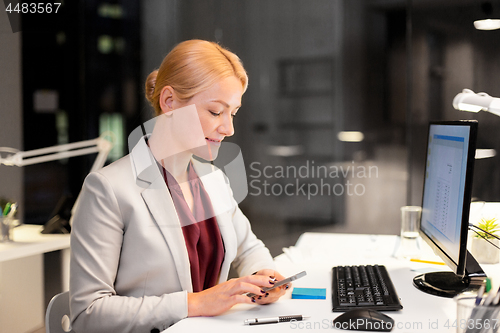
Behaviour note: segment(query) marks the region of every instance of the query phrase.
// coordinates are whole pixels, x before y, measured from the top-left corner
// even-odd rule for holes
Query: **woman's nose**
[[[226,136],[231,136],[234,134],[234,130],[233,121],[232,115],[228,114],[230,115],[224,117],[219,127],[219,133],[220,133]]]

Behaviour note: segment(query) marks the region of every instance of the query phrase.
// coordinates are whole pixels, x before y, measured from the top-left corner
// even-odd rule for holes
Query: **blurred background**
[[[236,134],[228,140],[240,145],[247,170],[249,194],[240,206],[251,222],[255,232],[269,247],[273,255],[279,255],[282,247],[292,245],[304,231],[399,234],[400,206],[421,204],[427,126],[430,120],[478,119],[479,123],[478,148],[500,150],[500,118],[488,113],[467,113],[453,110],[452,98],[464,88],[500,97],[500,30],[482,31],[474,29],[473,20],[484,18],[500,18],[500,0],[167,0],[125,0],[121,1],[65,0],[57,13],[48,20],[41,15],[22,15],[21,32],[13,33],[5,12],[0,13],[0,146],[29,150],[95,138],[108,129],[115,133],[118,142],[108,158],[109,163],[128,153],[127,138],[131,131],[152,117],[153,113],[143,95],[143,83],[173,46],[184,40],[196,38],[216,41],[236,53],[242,60],[249,76],[249,87],[243,98],[243,106],[235,119]],[[0,165],[0,197],[19,202],[24,223],[43,224],[51,218],[61,198],[77,196],[95,157],[91,155],[18,168]],[[472,196],[484,201],[500,201],[500,156],[476,161]],[[292,170],[303,172],[294,176]]]

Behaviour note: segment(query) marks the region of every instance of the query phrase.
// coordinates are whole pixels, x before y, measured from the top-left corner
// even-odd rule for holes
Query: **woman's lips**
[[[222,140],[217,140],[209,138],[206,138],[207,141],[212,144],[216,145],[220,145]]]

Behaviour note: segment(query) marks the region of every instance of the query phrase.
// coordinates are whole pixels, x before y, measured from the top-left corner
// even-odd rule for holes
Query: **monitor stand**
[[[463,277],[457,275],[453,272],[435,272],[422,274],[417,276],[412,280],[415,287],[424,292],[438,296],[451,298],[465,291],[474,290],[478,289],[485,279],[486,275],[472,255],[467,251],[465,272],[465,276]]]

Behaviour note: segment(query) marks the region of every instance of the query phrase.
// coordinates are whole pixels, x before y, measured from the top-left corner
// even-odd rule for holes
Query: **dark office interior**
[[[500,98],[500,30],[484,31],[474,29],[473,20],[500,16],[500,0],[145,0],[76,0],[63,2],[58,14],[51,17],[32,15],[22,17],[20,32],[13,33],[6,15],[2,18],[0,40],[0,114],[0,145],[25,151],[96,138],[108,130],[114,133],[116,144],[108,159],[108,164],[128,153],[127,137],[132,131],[154,115],[144,96],[144,80],[175,44],[188,39],[204,39],[218,42],[239,55],[248,73],[249,86],[235,121],[235,135],[227,140],[241,147],[249,185],[248,195],[240,204],[257,236],[265,242],[273,256],[280,254],[282,247],[293,245],[304,231],[326,231],[352,233],[400,234],[400,206],[421,204],[428,121],[474,119],[479,121],[477,148],[500,150],[500,118],[488,112],[471,113],[454,110],[452,103],[454,96],[466,88]],[[20,202],[19,214],[24,223],[42,225],[62,211],[69,220],[71,207],[96,156],[88,155],[22,167],[0,166],[0,197]],[[500,159],[498,155],[476,161],[473,184],[473,200],[493,202],[500,201]],[[278,172],[287,169],[308,171],[299,176]],[[313,173],[321,166],[338,173]],[[331,190],[326,193],[317,192],[320,188]]]
[[[305,230],[332,228],[355,232],[359,227],[382,233],[398,233],[399,206],[420,203],[425,140],[428,120],[478,119],[480,124],[478,148],[496,149],[499,143],[493,134],[500,120],[487,113],[472,114],[454,110],[451,103],[454,96],[464,88],[500,95],[499,72],[500,31],[477,31],[472,24],[475,18],[500,11],[500,2],[456,1],[330,1],[198,1],[188,1],[75,1],[64,3],[58,16],[49,24],[40,16],[28,16],[22,20],[23,31],[16,35],[18,48],[7,56],[17,58],[18,69],[4,72],[4,81],[21,73],[17,104],[23,115],[12,125],[18,128],[19,148],[29,150],[98,137],[105,129],[118,128],[119,143],[109,158],[109,162],[127,153],[126,137],[132,130],[151,117],[152,113],[143,96],[143,81],[149,72],[158,67],[164,55],[179,41],[195,38],[217,41],[240,56],[249,74],[250,85],[235,123],[237,133],[229,140],[241,146],[249,181],[254,180],[241,207],[250,218],[257,235],[272,243],[275,238],[280,240],[273,252],[278,255],[282,245],[293,244],[297,235]],[[65,197],[75,198],[95,157],[91,155],[24,167],[21,178],[24,197],[23,211],[25,223],[44,224],[53,215],[58,202]],[[278,191],[279,187],[295,181],[289,178],[259,175],[257,168],[287,166],[313,166],[377,167],[377,174],[350,180],[363,185],[363,194],[334,193],[304,197],[301,191],[289,196]],[[477,161],[473,195],[480,200],[493,201],[499,200],[498,157]],[[345,186],[349,176],[319,178],[308,175],[299,184],[318,184],[322,181]],[[35,96],[43,93],[57,95],[57,106],[46,108],[34,102]],[[364,138],[358,142],[339,141],[338,132],[360,131]],[[386,206],[379,216],[367,214],[372,206]]]

